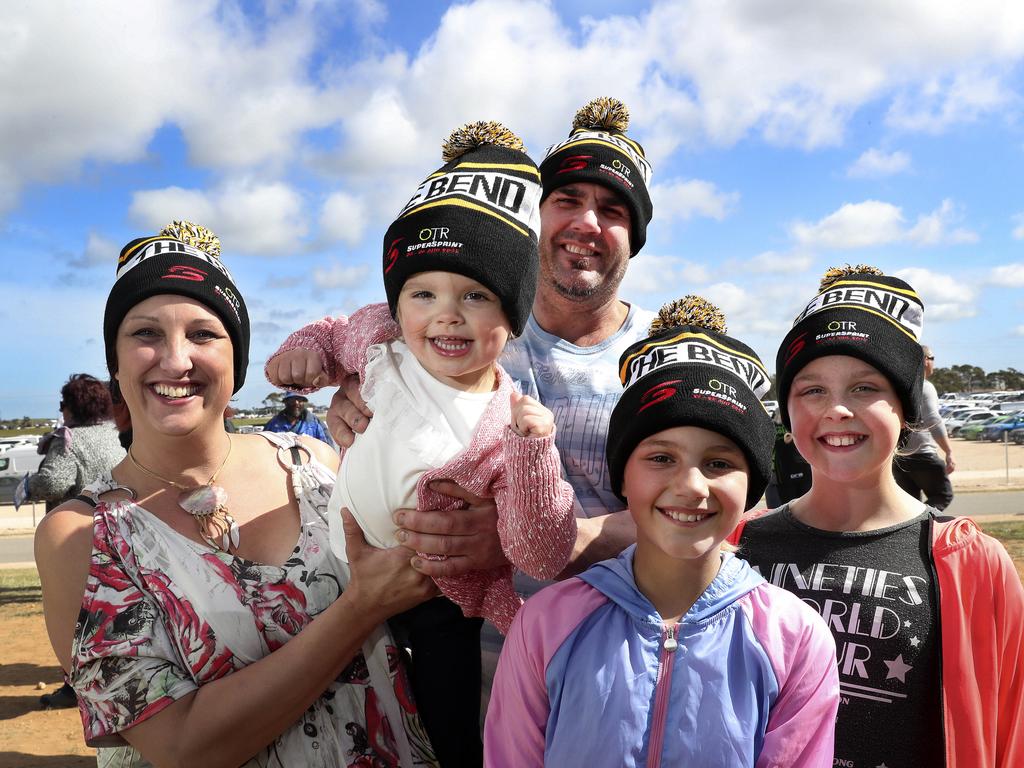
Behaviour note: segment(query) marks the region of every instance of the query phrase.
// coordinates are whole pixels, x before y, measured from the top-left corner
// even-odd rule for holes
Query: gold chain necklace
[[[213,483],[226,464],[231,454],[233,443],[229,437],[229,449],[223,461],[206,483],[196,486],[187,486],[164,477],[142,465],[136,460],[130,446],[127,453],[132,464],[146,474],[158,480],[181,490],[177,502],[179,506],[196,520],[202,538],[214,549],[229,552],[238,548],[240,537],[239,527],[228,511],[228,495],[224,488]]]

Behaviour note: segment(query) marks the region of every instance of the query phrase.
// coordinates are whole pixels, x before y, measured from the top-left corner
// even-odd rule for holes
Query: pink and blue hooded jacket
[[[548,587],[525,603],[507,636],[494,681],[485,728],[485,764],[494,768],[505,766],[741,766],[832,767],[834,732],[839,693],[834,640],[820,616],[794,596],[765,582],[746,562],[727,553],[716,578],[678,624],[666,625],[647,598],[637,589],[633,574],[633,547],[577,577]]]

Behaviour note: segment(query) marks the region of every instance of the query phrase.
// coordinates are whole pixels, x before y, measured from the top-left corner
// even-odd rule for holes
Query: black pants
[[[480,735],[481,665],[480,633],[483,619],[464,617],[460,607],[444,597],[437,597],[392,618],[389,623],[398,645],[410,651],[409,667],[410,681],[418,710],[442,768],[479,768],[482,764],[482,743]]]
[[[920,499],[923,492],[927,504],[939,510],[943,510],[952,502],[953,496],[952,486],[945,471],[945,462],[936,454],[927,453],[908,456],[897,456],[894,462],[894,476],[900,487],[915,498]]]

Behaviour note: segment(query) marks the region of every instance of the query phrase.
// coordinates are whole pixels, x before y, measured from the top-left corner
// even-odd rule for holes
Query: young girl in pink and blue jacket
[[[549,587],[525,603],[507,637],[495,677],[485,729],[485,763],[490,766],[774,766],[827,768],[832,766],[834,727],[839,695],[834,643],[823,620],[793,595],[770,585],[721,545],[745,511],[756,503],[768,482],[774,427],[759,399],[769,388],[769,376],[752,349],[725,334],[724,318],[716,307],[694,296],[662,309],[649,338],[627,349],[619,363],[624,392],[611,416],[607,452],[612,488],[628,505],[637,527],[637,543],[617,558],[596,565],[581,576]]]

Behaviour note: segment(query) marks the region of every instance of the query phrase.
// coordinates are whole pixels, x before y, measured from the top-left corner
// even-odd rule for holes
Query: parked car
[[[993,423],[985,427],[982,433],[982,438],[994,442],[1001,441],[1011,431],[1019,427],[1024,427],[1024,414],[1018,411],[1007,415]]]
[[[762,403],[769,415],[774,417],[779,407],[778,401],[772,400],[763,400]]]
[[[1020,444],[1024,445],[1024,428],[1018,428],[1011,431],[1010,434],[1009,439],[1016,444]]]
[[[1003,422],[1009,417],[1005,415],[993,415],[988,419],[981,421],[976,421],[966,424],[959,429],[957,436],[967,440],[981,440],[986,429],[992,426]]]
[[[999,415],[992,411],[985,410],[971,413],[965,415],[959,419],[950,419],[945,422],[947,431],[950,436],[961,436],[962,429],[967,426],[982,423]]]

